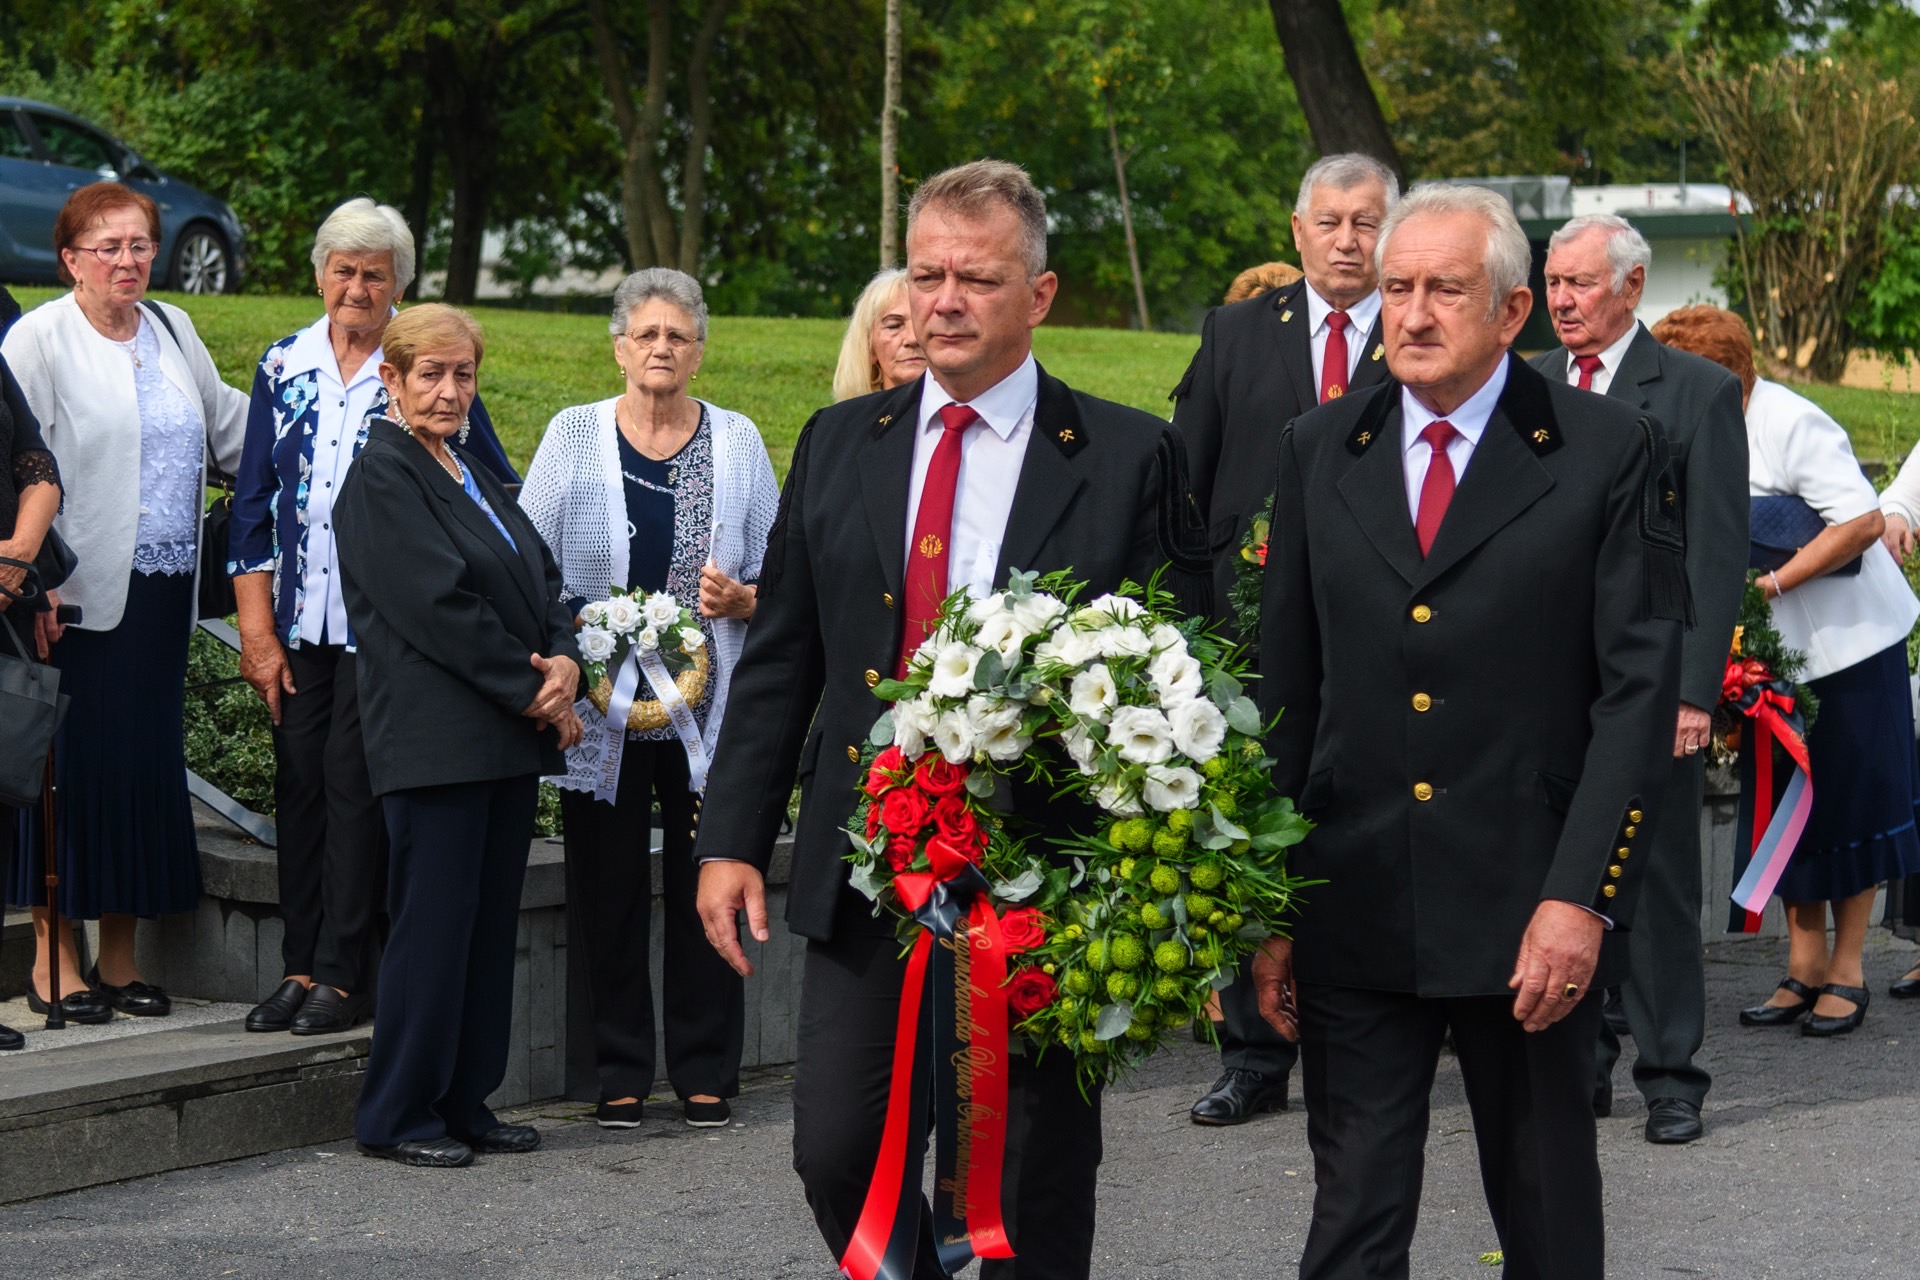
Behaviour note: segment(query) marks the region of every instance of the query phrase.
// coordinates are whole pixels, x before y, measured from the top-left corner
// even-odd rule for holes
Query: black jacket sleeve
[[[1224,435],[1224,412],[1218,398],[1215,375],[1216,351],[1215,322],[1217,309],[1209,312],[1203,324],[1201,342],[1183,378],[1171,395],[1175,405],[1172,421],[1185,447],[1189,486],[1203,529],[1208,521]]]

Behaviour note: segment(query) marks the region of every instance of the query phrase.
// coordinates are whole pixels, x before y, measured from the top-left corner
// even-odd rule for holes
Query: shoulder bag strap
[[[211,452],[211,441],[209,437],[205,442],[205,467],[207,483],[231,495],[236,481],[218,468]],[[143,299],[140,305],[168,334],[176,349],[182,350],[177,331],[163,308],[156,302],[150,299]]]

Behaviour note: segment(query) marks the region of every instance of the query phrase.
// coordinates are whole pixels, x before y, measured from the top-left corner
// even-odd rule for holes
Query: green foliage
[[[1865,283],[1849,317],[1849,326],[1857,345],[1905,366],[1920,353],[1920,208],[1909,202],[1898,205],[1880,233],[1884,254],[1877,273]]]
[[[268,711],[255,693],[239,676],[236,654],[212,636],[197,629],[191,639],[187,671],[184,739],[187,767],[256,812],[272,815],[275,811],[274,790],[275,759]]]

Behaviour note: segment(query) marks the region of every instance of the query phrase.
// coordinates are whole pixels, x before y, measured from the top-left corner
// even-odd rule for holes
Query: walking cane
[[[65,1029],[60,983],[60,954],[59,939],[60,917],[57,902],[58,877],[56,854],[57,845],[54,826],[56,785],[54,768],[53,751],[49,750],[43,792],[43,851],[47,900],[48,938],[50,953],[49,997],[45,1028],[49,1030]]]

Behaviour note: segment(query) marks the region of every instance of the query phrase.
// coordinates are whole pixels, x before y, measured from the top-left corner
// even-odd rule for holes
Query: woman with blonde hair
[[[913,330],[907,302],[907,273],[903,268],[882,269],[869,282],[857,300],[842,344],[833,384],[834,402],[900,386],[920,376],[925,371],[926,361]]]

